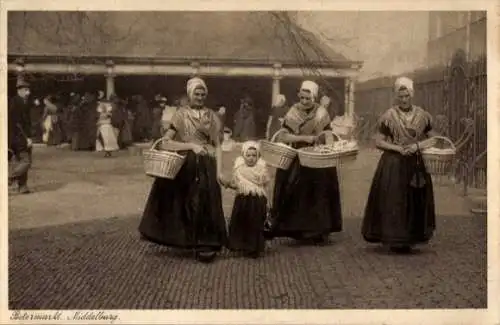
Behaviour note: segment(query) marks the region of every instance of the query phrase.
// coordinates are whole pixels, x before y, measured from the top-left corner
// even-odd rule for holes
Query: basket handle
[[[276,131],[270,139],[270,142],[275,142],[276,139],[279,134],[283,132],[281,129],[277,131]]]
[[[159,143],[164,141],[166,139],[162,137],[154,141],[151,147],[151,149],[156,149],[156,148]]]
[[[340,141],[341,139],[341,138],[338,134],[331,130],[327,130],[320,132],[320,135],[325,133],[325,143],[329,145],[333,144],[335,142],[333,138],[334,135],[337,139],[336,141]]]
[[[444,141],[449,143],[450,144],[452,149],[455,150],[456,150],[456,146],[455,145],[452,141],[452,140],[446,137],[442,136],[434,136],[434,138],[444,140]]]

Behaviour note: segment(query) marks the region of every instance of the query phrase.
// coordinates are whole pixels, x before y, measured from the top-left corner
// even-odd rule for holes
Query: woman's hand
[[[404,156],[408,155],[407,154],[406,148],[402,146],[396,146],[395,145],[394,150]]]
[[[218,176],[218,180],[219,184],[225,188],[232,188],[231,182],[225,178],[223,174],[221,172]]]
[[[434,137],[432,137],[430,138],[426,140],[425,139],[426,145],[426,147],[434,147],[438,141],[438,138]]]
[[[309,144],[314,144],[316,142],[317,138],[316,136],[304,136],[304,142],[311,143]]]
[[[413,144],[411,145],[406,147],[405,149],[406,155],[408,155],[413,154],[417,152],[418,148],[417,144]]]
[[[193,143],[191,146],[191,150],[196,154],[203,155],[207,154],[207,151],[205,147],[204,146]]]
[[[218,183],[225,188],[227,188],[227,183],[222,174],[219,174],[218,177]]]

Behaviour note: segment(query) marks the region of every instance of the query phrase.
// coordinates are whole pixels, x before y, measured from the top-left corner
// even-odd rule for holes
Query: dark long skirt
[[[266,233],[266,237],[270,238],[277,237],[288,237],[296,239],[311,239],[324,237],[333,232],[342,232],[342,217],[338,176],[336,168],[313,169],[301,166],[297,157],[288,170],[277,169],[276,175],[270,229]]]
[[[409,246],[419,243],[424,243],[430,240],[435,229],[435,216],[433,186],[431,177],[425,170],[422,159],[420,155],[408,156],[403,156],[398,153],[386,151],[382,155],[374,176],[365,210],[365,214],[362,226],[362,235],[367,242],[374,243],[382,243],[393,246]]]
[[[225,220],[223,211],[220,186],[217,181],[216,168],[216,162],[213,157],[197,155],[189,151],[183,166],[174,180],[157,178],[154,182],[146,204],[144,212],[139,227],[139,231],[144,239],[160,245],[182,248],[192,248],[198,251],[219,251],[227,242],[227,236]]]
[[[229,227],[229,247],[231,250],[254,254],[259,254],[264,251],[265,246],[264,231],[264,225],[267,214],[267,199],[263,196],[238,194],[235,199],[232,211]]]
[[[131,127],[131,123],[129,120],[125,120],[120,129],[119,135],[118,138],[118,143],[120,148],[126,148],[132,144],[133,142]]]
[[[63,136],[62,127],[62,123],[59,121],[53,124],[53,128],[49,133],[49,135],[47,145],[51,146],[55,146],[61,144],[64,140]]]

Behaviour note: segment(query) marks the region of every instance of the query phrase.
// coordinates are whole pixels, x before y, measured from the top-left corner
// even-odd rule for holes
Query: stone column
[[[355,90],[355,82],[354,78],[349,78],[348,80],[349,84],[348,101],[348,103],[346,113],[348,114],[345,114],[351,118],[355,117],[354,116],[354,108],[355,100],[354,96]]]
[[[350,101],[349,95],[350,97],[350,80],[347,76],[344,80],[344,114],[347,115],[347,114]]]
[[[115,94],[115,80],[114,69],[114,65],[113,61],[109,60],[106,63],[107,72],[105,76],[106,80],[106,98],[109,99],[112,94]]]
[[[345,136],[352,139],[354,136],[355,123],[354,118],[354,96],[355,82],[354,78],[350,77],[345,79],[345,102],[344,121],[344,125],[348,130]]]
[[[276,98],[280,93],[281,92],[280,85],[280,80],[282,79],[281,70],[281,64],[278,63],[273,65],[273,70],[272,93],[271,106],[273,105]]]
[[[112,94],[115,94],[115,76],[112,74],[107,74],[106,77],[106,98],[109,99]]]

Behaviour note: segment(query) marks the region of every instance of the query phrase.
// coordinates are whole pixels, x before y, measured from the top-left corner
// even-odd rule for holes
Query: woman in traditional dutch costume
[[[256,258],[265,250],[264,224],[267,216],[268,208],[268,201],[267,196],[270,179],[266,165],[260,156],[259,145],[253,141],[248,141],[242,144],[241,156],[237,157],[234,164],[232,181],[222,183],[227,187],[234,189],[237,193],[234,202],[229,227],[229,248],[232,250],[242,252],[251,257]]]
[[[395,87],[398,104],[388,109],[380,118],[376,145],[383,152],[374,175],[366,207],[362,228],[362,234],[365,240],[370,243],[381,243],[387,245],[393,252],[408,253],[413,245],[428,242],[431,238],[435,229],[435,214],[433,188],[431,177],[426,171],[420,150],[433,146],[435,142],[434,138],[429,137],[433,135],[431,115],[423,109],[412,104],[411,100],[414,94],[413,83],[410,79],[403,77],[396,80]]]
[[[208,90],[204,81],[198,78],[191,78],[187,84],[187,91],[189,99],[189,105],[181,107],[176,111],[171,121],[170,126],[165,135],[164,149],[178,150],[180,154],[187,155],[182,167],[174,180],[156,178],[150,192],[139,228],[140,233],[144,239],[157,244],[174,247],[194,249],[198,260],[205,262],[212,261],[227,241],[226,227],[222,204],[221,189],[219,182],[221,171],[221,153],[219,137],[220,122],[214,111],[205,107],[204,103]]]
[[[273,202],[271,210],[271,223],[266,232],[267,238],[280,237],[289,237],[298,240],[312,241],[316,244],[327,244],[329,234],[333,232],[340,232],[342,228],[342,222],[339,183],[336,168],[313,169],[301,166],[297,157],[288,170],[277,170],[274,188]],[[278,140],[290,144],[295,148],[310,146],[316,143],[324,143],[326,138],[320,134],[330,129],[331,118],[325,108],[317,103],[319,85],[311,81],[303,81],[299,94],[300,102],[293,105],[284,117]]]

